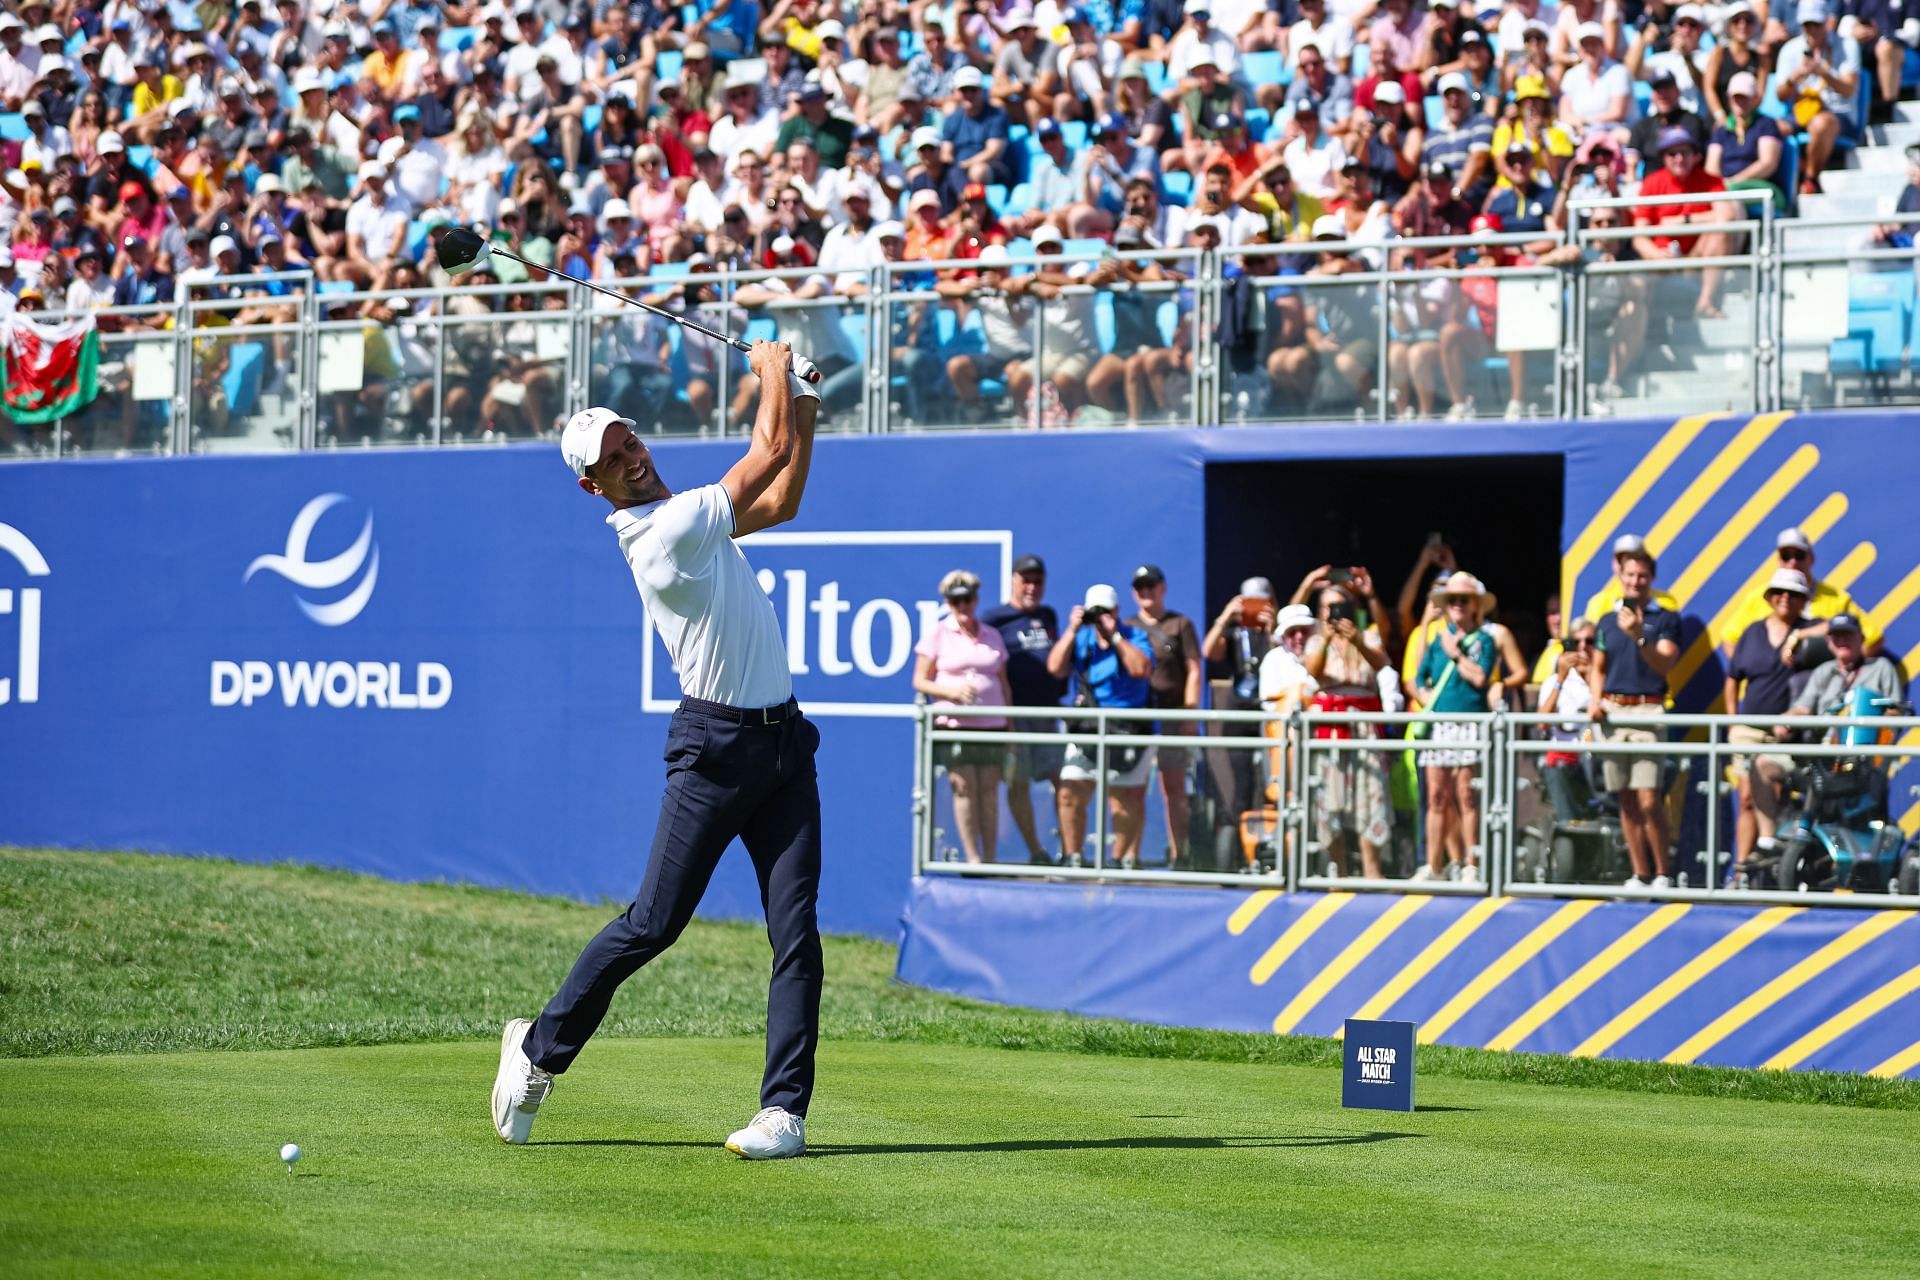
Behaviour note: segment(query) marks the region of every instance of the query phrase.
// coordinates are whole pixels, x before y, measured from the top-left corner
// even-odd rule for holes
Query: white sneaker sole
[[[515,1019],[508,1022],[503,1031],[500,1056],[492,1093],[492,1110],[495,1130],[502,1140],[514,1145],[523,1145],[530,1134],[531,1117],[524,1127],[510,1126],[514,1117],[512,1104],[506,1100],[508,1072],[513,1056],[520,1048],[531,1027],[531,1020]]]
[[[760,1153],[749,1150],[731,1140],[725,1144],[725,1149],[745,1160],[760,1161],[794,1158],[804,1155],[806,1149],[803,1145],[796,1150]]]

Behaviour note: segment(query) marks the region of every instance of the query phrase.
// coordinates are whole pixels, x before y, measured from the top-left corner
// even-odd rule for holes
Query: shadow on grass
[[[1002,1153],[1144,1149],[1205,1150],[1341,1147],[1428,1136],[1404,1132],[1374,1131],[1358,1134],[1193,1137],[1161,1135],[1084,1139],[1021,1139],[968,1143],[914,1143],[826,1144],[809,1146],[807,1154],[815,1158],[864,1155]],[[529,1144],[536,1146],[610,1146],[652,1148],[718,1148],[712,1141],[612,1139],[583,1139]]]
[[[1456,1106],[1434,1105],[1421,1104],[1416,1106],[1416,1111],[1422,1113],[1472,1113],[1477,1112],[1479,1108]]]

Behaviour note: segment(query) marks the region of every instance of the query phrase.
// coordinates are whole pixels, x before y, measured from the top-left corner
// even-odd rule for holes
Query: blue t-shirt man
[[[983,613],[980,621],[999,632],[1008,653],[1006,673],[1014,705],[1045,706],[1060,704],[1067,682],[1050,674],[1046,667],[1047,658],[1059,634],[1058,616],[1052,606],[1041,603],[1027,610],[1006,602]]]
[[[1556,192],[1549,186],[1535,184],[1523,192],[1511,187],[1498,189],[1486,204],[1486,214],[1500,217],[1503,233],[1545,233],[1546,219],[1555,202]]]
[[[1091,624],[1083,624],[1074,636],[1073,664],[1081,679],[1091,691],[1098,706],[1140,708],[1149,705],[1150,677],[1134,677],[1127,672],[1114,644],[1100,644],[1097,628]],[[1151,641],[1146,632],[1137,626],[1119,623],[1115,633],[1146,655],[1151,663],[1152,652]]]
[[[1606,655],[1604,695],[1621,695],[1637,697],[1665,696],[1668,691],[1666,677],[1649,666],[1644,659],[1641,645],[1619,627],[1616,610],[1609,610],[1596,622],[1598,646]],[[1650,597],[1644,604],[1642,630],[1644,645],[1650,648],[1665,640],[1679,646],[1681,642],[1681,619],[1678,613],[1666,609]]]

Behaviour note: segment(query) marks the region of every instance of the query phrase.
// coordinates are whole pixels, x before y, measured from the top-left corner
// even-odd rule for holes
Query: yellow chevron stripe
[[[1587,914],[1601,905],[1599,899],[1569,901],[1511,947],[1464,986],[1419,1029],[1418,1043],[1433,1043],[1495,988],[1562,935]]]
[[[1689,904],[1675,903],[1662,906],[1588,960],[1489,1041],[1485,1047],[1496,1050],[1511,1050],[1598,982],[1640,951],[1690,910]]]
[[[1693,519],[1710,499],[1720,493],[1737,470],[1742,467],[1790,414],[1773,413],[1755,416],[1722,449],[1688,486],[1645,536],[1648,548],[1657,556],[1663,554],[1677,536]]]
[[[1819,450],[1811,444],[1803,444],[1741,506],[1714,536],[1669,588],[1683,604],[1692,600],[1732,554],[1817,466],[1820,457]]]
[[[1918,1042],[1869,1070],[1866,1075],[1883,1078],[1897,1078],[1920,1065],[1920,1042]]]
[[[1678,691],[1684,688],[1711,654],[1715,646],[1732,639],[1727,633],[1737,612],[1755,595],[1759,593],[1778,565],[1777,557],[1769,555],[1722,605],[1707,623],[1704,630],[1685,651],[1669,677],[1669,687]],[[1848,500],[1844,494],[1834,493],[1827,496],[1799,526],[1816,543],[1848,511]]]
[[[1750,994],[1665,1055],[1661,1061],[1672,1064],[1688,1064],[1816,978],[1901,923],[1916,918],[1909,912],[1888,911],[1875,913],[1812,952]]]
[[[1788,1069],[1798,1065],[1832,1042],[1878,1013],[1920,988],[1920,965],[1916,965],[1831,1017],[1762,1064],[1763,1069]]]
[[[1877,560],[1877,547],[1872,542],[1860,542],[1834,568],[1832,572],[1820,576],[1823,580],[1838,588],[1847,589]]]
[[[1904,833],[1910,836],[1920,832],[1920,804],[1916,804],[1900,817],[1899,824]]]
[[[1269,905],[1282,896],[1281,890],[1261,890],[1251,894],[1234,910],[1227,923],[1227,929],[1230,934],[1236,936],[1243,934]]]
[[[1804,909],[1797,907],[1775,907],[1754,915],[1668,976],[1574,1048],[1571,1057],[1592,1057],[1600,1055],[1709,974],[1776,927]]]
[[[1351,1016],[1356,1019],[1375,1019],[1380,1017],[1440,963],[1457,949],[1495,913],[1515,900],[1502,897],[1479,900],[1443,931]]]
[[[1915,567],[1879,603],[1868,610],[1869,619],[1884,633],[1887,626],[1901,614],[1920,597],[1920,566]]]
[[[1351,893],[1327,893],[1297,918],[1254,964],[1249,975],[1254,985],[1264,985],[1293,953],[1355,896]]]
[[[1574,609],[1577,574],[1609,540],[1620,523],[1645,496],[1671,465],[1694,441],[1708,424],[1726,416],[1722,414],[1702,414],[1682,418],[1675,422],[1593,516],[1564,554],[1561,572],[1560,595],[1568,610]]]
[[[1403,896],[1386,910],[1303,987],[1274,1020],[1273,1029],[1276,1034],[1287,1034],[1342,980],[1395,932],[1412,915],[1434,899],[1425,895],[1409,894]]]

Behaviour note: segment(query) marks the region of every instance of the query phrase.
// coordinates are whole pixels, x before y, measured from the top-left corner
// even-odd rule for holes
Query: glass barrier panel
[[[1585,272],[1581,335],[1588,414],[1598,416],[1662,416],[1711,411],[1744,411],[1753,406],[1758,388],[1756,349],[1760,326],[1750,264],[1651,270],[1641,262],[1591,264]]]
[[[1313,733],[1356,736],[1309,736],[1298,748],[1303,751],[1304,815],[1302,882],[1337,877],[1485,885],[1488,842],[1484,818],[1493,784],[1489,778],[1490,729],[1487,725],[1437,724],[1424,740],[1408,740],[1401,726],[1315,726]]]
[[[257,323],[220,325],[221,314],[203,313],[190,335],[190,376],[187,447],[194,452],[246,452],[300,448],[301,335],[295,325],[278,317],[294,310],[292,304],[239,311],[234,317],[258,317]]]
[[[1909,353],[1910,339],[1906,322],[1920,274],[1920,259],[1883,258],[1865,261],[1793,262],[1780,266],[1781,406],[1802,410],[1920,404],[1920,359]]]
[[[80,409],[61,420],[63,454],[114,456],[166,454],[173,448],[173,415],[178,347],[175,333],[142,323],[155,317],[101,317],[96,391]]]
[[[719,362],[733,354],[719,344],[667,320],[596,298],[588,322],[588,403],[611,408],[638,424],[642,436],[707,436],[719,432]],[[670,308],[676,300],[663,294],[642,294],[648,300]]]

